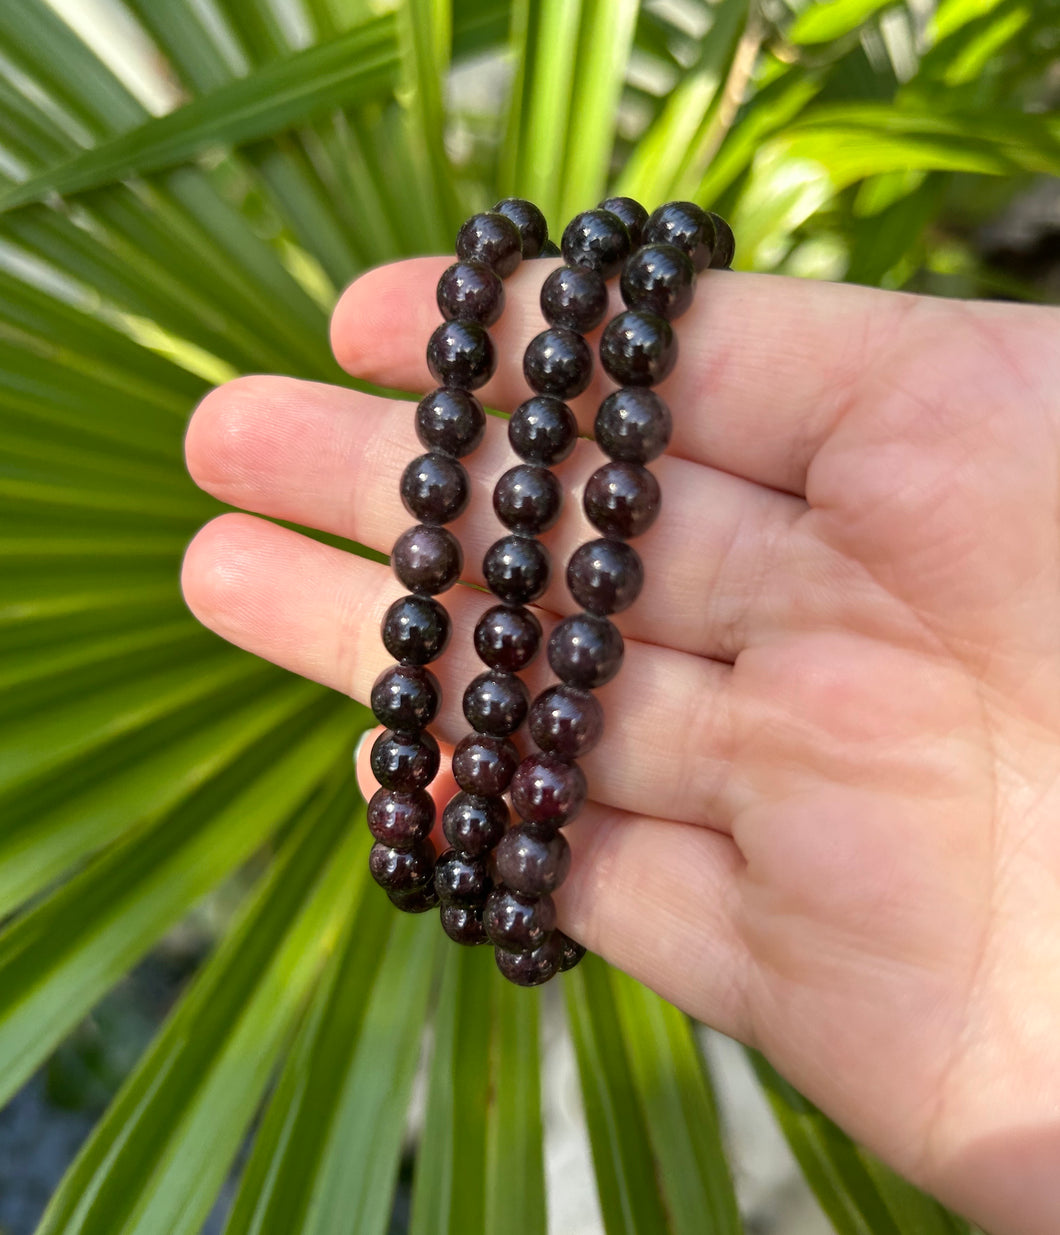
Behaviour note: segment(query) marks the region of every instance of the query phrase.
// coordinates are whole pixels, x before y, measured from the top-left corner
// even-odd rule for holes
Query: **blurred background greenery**
[[[732,219],[739,267],[952,294],[1054,300],[1060,290],[1059,0],[389,0],[14,0],[0,5],[0,684],[0,1096],[15,1112],[31,1090],[82,1112],[73,1141],[85,1139],[36,1228],[51,1235],[144,1235],[387,1232],[536,1235],[557,1219],[555,1188],[547,1195],[541,1087],[542,1016],[572,1046],[597,1193],[592,1221],[611,1235],[708,1235],[767,1229],[737,1204],[707,1056],[695,1026],[641,987],[592,959],[543,995],[506,988],[485,955],[443,946],[435,922],[399,918],[365,880],[367,837],[349,755],[369,716],[357,705],[227,646],[188,616],[178,589],[179,558],[196,528],[221,509],[186,479],[180,444],[190,408],[210,385],[244,371],[275,371],[350,384],[327,353],[327,316],[339,290],[364,267],[411,253],[449,250],[460,219],[509,192],[536,199],[554,226],[607,193],[692,198]],[[968,1228],[864,1155],[757,1058],[752,1063],[819,1205],[840,1235],[950,1235]],[[20,1174],[0,1119],[0,1207],[16,1194]],[[30,1230],[45,1198],[0,1209],[11,1235]]]

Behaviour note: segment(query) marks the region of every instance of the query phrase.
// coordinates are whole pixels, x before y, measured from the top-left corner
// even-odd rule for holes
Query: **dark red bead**
[[[517,826],[506,833],[496,848],[495,863],[498,880],[514,892],[531,897],[551,893],[562,884],[570,868],[571,858],[570,845],[561,831],[547,837],[531,827]]]
[[[367,822],[373,837],[382,844],[395,849],[412,849],[425,840],[431,833],[435,819],[435,806],[432,797],[421,789],[407,793],[381,788],[374,793],[367,806]]]
[[[480,659],[490,667],[515,672],[522,669],[532,661],[540,649],[542,630],[540,622],[533,612],[521,606],[496,605],[484,612],[475,627],[474,644]]]
[[[519,405],[510,418],[508,426],[509,443],[519,456],[530,463],[552,466],[564,460],[572,453],[578,437],[577,423],[572,411],[562,399],[552,395],[537,395]]]
[[[535,337],[525,349],[523,360],[523,373],[530,387],[539,393],[555,395],[562,399],[574,397],[587,389],[591,380],[593,365],[592,351],[581,334],[563,327],[551,327]]]
[[[715,237],[715,231],[713,221],[702,208],[694,203],[685,201],[673,201],[658,207],[651,215],[645,224],[642,233],[642,241],[646,244],[672,244],[687,254],[692,260],[696,270],[702,270],[711,264]]]
[[[436,601],[426,596],[406,595],[393,602],[387,609],[382,625],[382,639],[387,651],[400,663],[418,665],[426,664],[438,658],[444,650],[450,638],[451,622],[445,609]]]
[[[401,894],[423,886],[431,880],[434,867],[434,850],[430,841],[424,841],[409,849],[396,849],[377,842],[372,846],[369,856],[369,870],[376,883],[390,892]]]
[[[470,907],[482,906],[492,886],[484,858],[474,858],[455,849],[449,849],[438,857],[434,870],[435,886],[442,901]]]
[[[481,918],[481,907],[467,908],[450,902],[442,904],[440,908],[440,921],[443,929],[448,937],[455,942],[464,946],[477,946],[488,942]]]
[[[477,261],[461,261],[450,266],[439,279],[436,296],[439,310],[446,320],[462,319],[474,321],[484,326],[489,326],[498,320],[504,308],[505,296],[502,280],[489,266]]]
[[[491,670],[472,679],[463,696],[463,712],[470,726],[478,732],[505,738],[515,732],[525,719],[529,706],[529,692],[524,682],[514,674],[498,670]]]
[[[587,482],[583,495],[583,506],[588,517],[595,527],[606,536],[628,539],[639,536],[649,529],[658,515],[661,505],[661,493],[657,480],[650,471],[640,465],[621,462],[609,462],[596,470]]]
[[[505,738],[499,738],[484,734],[473,733],[465,737],[455,748],[452,759],[453,776],[460,788],[472,794],[492,796],[505,793],[519,762],[519,755],[513,743]]]
[[[468,391],[442,387],[425,396],[418,404],[415,415],[415,428],[420,441],[427,449],[462,458],[478,447],[484,437],[486,418],[485,411],[478,399]]]
[[[409,529],[400,536],[393,547],[391,563],[398,578],[410,592],[431,595],[447,590],[459,579],[463,564],[463,556],[459,542],[446,528],[420,524]]]
[[[550,555],[546,547],[531,537],[515,534],[500,539],[490,547],[483,559],[483,572],[487,585],[500,600],[513,605],[524,605],[540,597],[548,587],[551,575]]]
[[[512,531],[536,536],[554,526],[560,515],[563,499],[563,488],[553,472],[546,467],[524,463],[511,468],[497,480],[493,494],[493,508],[501,522]]]
[[[492,341],[485,327],[476,322],[467,320],[455,320],[443,323],[435,329],[427,345],[427,363],[432,376],[443,385],[470,391],[483,386],[492,376],[496,367],[496,352]]]
[[[564,972],[574,968],[583,958],[586,954],[586,948],[561,932],[557,932],[561,939],[563,947],[560,965],[560,970]]]
[[[708,217],[714,225],[716,235],[710,267],[717,269],[726,269],[731,267],[735,251],[735,240],[731,227],[721,216],[713,212],[707,212]]]
[[[388,891],[387,895],[393,905],[404,913],[423,913],[435,908],[439,902],[438,896],[432,880],[423,885],[415,887],[403,892]]]
[[[602,322],[607,311],[609,300],[605,279],[598,273],[585,266],[563,266],[551,273],[545,281],[540,294],[540,304],[543,315],[550,325],[565,327],[584,334],[592,330]]]
[[[522,256],[527,259],[538,257],[548,238],[547,222],[544,215],[538,207],[525,199],[510,197],[501,200],[493,207],[493,211],[502,214],[515,224],[520,234]]]
[[[544,752],[529,755],[523,759],[513,777],[510,788],[512,805],[516,815],[528,823],[543,825],[549,827],[559,827],[576,817],[584,804],[587,796],[587,782],[584,774],[578,765]]]
[[[628,230],[620,217],[607,210],[598,208],[577,214],[566,227],[562,236],[561,247],[565,261],[570,265],[588,266],[607,280],[618,272],[631,250],[632,244]]]
[[[518,226],[509,218],[498,212],[492,211],[475,214],[462,225],[457,235],[455,248],[458,256],[465,260],[476,260],[482,262],[502,277],[510,275],[518,265],[522,255],[522,240]]]
[[[583,543],[569,558],[566,576],[567,584],[573,598],[588,612],[604,616],[625,610],[636,600],[643,586],[644,572],[640,557],[630,545],[615,539],[600,539]]]
[[[672,322],[691,306],[694,295],[696,274],[692,261],[683,251],[670,244],[645,245],[630,257],[623,268],[620,283],[622,297],[628,307],[654,313]]]
[[[677,356],[677,342],[669,322],[656,314],[640,310],[627,310],[612,319],[605,328],[600,343],[600,360],[607,374],[622,386],[650,386],[662,382],[674,368]]]
[[[666,403],[652,390],[642,387],[627,387],[612,392],[602,402],[595,418],[594,435],[601,450],[614,460],[643,464],[650,462],[664,452],[670,441],[672,429],[672,418]]]
[[[401,479],[399,493],[408,512],[425,524],[444,524],[455,520],[466,508],[470,495],[469,477],[462,464],[450,456],[437,452],[430,452],[417,457],[408,464]]]
[[[556,919],[555,907],[550,896],[524,897],[504,887],[493,888],[487,898],[482,916],[483,924],[490,941],[496,946],[510,952],[529,951],[539,946],[554,928]]]
[[[382,671],[371,688],[370,705],[377,720],[386,727],[400,733],[416,733],[425,728],[436,716],[441,700],[441,689],[437,678],[425,666],[393,665]]]
[[[550,666],[559,678],[566,684],[586,689],[596,689],[609,681],[618,673],[623,659],[624,645],[620,631],[606,618],[584,613],[564,618],[554,629],[549,639],[547,651]]]
[[[597,698],[588,690],[564,684],[559,684],[547,688],[538,695],[532,703],[528,717],[528,725],[531,736],[540,749],[566,760],[578,758],[594,748],[602,736],[604,728],[603,710]]]
[[[440,752],[435,738],[427,731],[414,735],[404,735],[385,730],[375,739],[370,758],[372,773],[383,788],[408,792],[425,788],[436,776],[440,761]]]
[[[558,932],[552,931],[538,947],[528,952],[514,953],[498,948],[495,952],[496,965],[504,977],[517,986],[526,987],[535,987],[550,981],[561,969],[564,956],[563,945]]]
[[[445,837],[454,848],[472,857],[479,857],[489,853],[504,834],[509,822],[509,811],[504,799],[498,796],[489,796],[460,792],[453,796],[443,810],[442,825]]]
[[[600,202],[598,208],[609,211],[619,217],[626,226],[630,236],[631,242],[634,248],[642,243],[642,229],[648,218],[648,212],[645,207],[634,199],[622,196],[608,198]]]

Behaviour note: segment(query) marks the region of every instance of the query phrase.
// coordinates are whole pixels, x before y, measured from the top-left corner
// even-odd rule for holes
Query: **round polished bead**
[[[642,242],[642,229],[648,218],[648,210],[633,198],[619,196],[608,198],[600,202],[598,208],[609,211],[619,217],[626,226],[633,246],[639,246]]]
[[[382,844],[397,849],[411,849],[427,839],[434,825],[436,809],[432,797],[422,790],[403,792],[380,788],[374,793],[367,806],[367,822],[373,837]]]
[[[440,921],[445,934],[456,943],[466,946],[477,946],[488,942],[481,918],[481,911],[479,907],[469,908],[453,903],[442,903],[440,909]]]
[[[433,332],[427,346],[427,363],[432,376],[444,386],[472,390],[482,387],[492,376],[496,367],[496,352],[491,338],[484,326],[470,320],[456,320],[441,323]]]
[[[670,441],[672,430],[672,418],[666,403],[652,390],[642,387],[626,387],[610,393],[602,402],[595,418],[594,433],[597,444],[611,459],[640,464],[649,462],[664,452]]]
[[[371,768],[376,780],[385,788],[407,792],[425,788],[436,776],[440,762],[440,753],[437,742],[431,734],[425,731],[415,735],[399,734],[385,729],[374,741],[370,757]]]
[[[441,700],[441,689],[437,678],[426,667],[409,665],[393,665],[382,671],[371,688],[370,705],[377,720],[386,727],[400,733],[417,733],[428,725],[436,716]]]
[[[551,980],[561,970],[564,953],[559,933],[553,930],[537,948],[527,952],[515,953],[499,948],[495,951],[495,959],[498,969],[505,978],[517,986],[529,988],[539,986]]]
[[[438,858],[435,867],[435,885],[441,900],[469,907],[482,906],[492,886],[484,858],[473,858],[454,849],[448,849]]]
[[[572,411],[562,399],[549,395],[537,395],[520,404],[513,413],[508,424],[509,442],[517,454],[528,462],[551,466],[567,458],[572,452],[577,440],[577,423]]]
[[[559,827],[576,817],[584,804],[587,794],[587,782],[584,774],[578,765],[544,752],[532,754],[524,758],[512,779],[510,790],[513,809],[520,818],[529,823],[552,827]]]
[[[504,308],[505,296],[502,280],[490,267],[479,261],[463,261],[452,264],[441,276],[437,286],[436,297],[439,310],[446,320],[460,319],[474,321],[484,326],[489,326],[498,320]]]
[[[588,690],[560,683],[545,689],[533,700],[528,717],[528,725],[531,736],[540,749],[566,760],[578,758],[592,750],[602,737],[604,726],[603,710],[597,698]]]
[[[541,251],[538,256],[542,258],[553,258],[561,255],[561,248],[551,239],[547,239],[543,245]]]
[[[519,671],[531,662],[539,651],[542,634],[541,625],[535,614],[521,606],[496,605],[484,612],[476,625],[474,633],[474,646],[481,660],[490,667],[515,672]]]
[[[508,739],[475,733],[466,736],[455,748],[452,758],[452,770],[454,778],[461,789],[476,795],[500,795],[506,791],[519,762],[519,756],[515,746]]]
[[[434,867],[434,850],[431,842],[426,840],[409,849],[398,849],[387,846],[377,841],[371,848],[369,856],[369,870],[374,881],[388,891],[401,894],[422,886],[431,880]]]
[[[585,266],[563,266],[552,272],[541,287],[540,304],[543,315],[550,325],[564,327],[583,333],[590,331],[601,323],[607,311],[609,300],[608,291],[603,277],[597,272]]]
[[[525,349],[523,361],[523,373],[530,387],[540,393],[554,395],[564,399],[576,396],[587,389],[592,376],[593,360],[592,351],[581,334],[563,327],[551,327],[536,336]]]
[[[709,218],[714,224],[716,236],[710,266],[716,269],[726,269],[731,267],[735,252],[735,240],[731,227],[721,216],[713,212],[707,212]]]
[[[538,207],[531,202],[521,198],[509,197],[501,200],[493,207],[493,211],[501,214],[510,219],[516,226],[520,234],[522,257],[529,259],[538,257],[548,237],[547,222],[544,215]]]
[[[504,887],[496,887],[489,893],[483,910],[482,919],[488,937],[495,946],[511,952],[529,951],[541,945],[548,933],[554,929],[556,918],[555,907],[550,896],[524,897]]]
[[[445,609],[436,601],[426,596],[406,595],[393,602],[387,609],[382,625],[382,639],[387,650],[399,663],[422,665],[437,659],[445,649],[451,634],[451,622]]]
[[[661,494],[658,482],[651,472],[639,465],[621,462],[609,462],[596,470],[587,482],[583,496],[583,507],[592,524],[606,536],[628,539],[643,534],[655,521],[661,505]]]
[[[518,265],[522,255],[522,242],[519,228],[511,219],[496,211],[475,214],[461,226],[456,239],[456,252],[461,259],[481,261],[503,278],[511,274]]]
[[[624,301],[629,308],[644,310],[672,321],[685,312],[693,302],[696,274],[692,261],[682,250],[667,244],[645,245],[635,252],[624,265],[620,282],[620,289]]]
[[[513,531],[531,535],[539,534],[551,528],[559,518],[563,500],[563,488],[553,472],[541,465],[521,464],[508,470],[497,480],[493,494],[493,508],[500,521]]]
[[[480,795],[467,792],[461,792],[454,795],[443,810],[442,825],[445,837],[454,848],[472,857],[481,857],[491,852],[504,834],[509,822],[509,813],[507,805],[501,797]]]
[[[408,512],[425,524],[444,524],[456,519],[466,508],[470,495],[470,488],[468,475],[462,464],[446,454],[431,452],[413,459],[406,467],[400,483],[400,496]]]
[[[432,880],[424,884],[402,892],[390,891],[386,892],[389,899],[394,906],[403,912],[410,913],[424,913],[438,906],[439,899]]]
[[[571,852],[569,844],[561,831],[547,837],[532,828],[517,826],[509,831],[498,844],[495,855],[495,866],[498,879],[514,892],[527,896],[538,896],[552,892],[562,884],[570,868]]]
[[[487,585],[500,600],[513,605],[524,605],[540,597],[546,591],[551,575],[550,555],[546,547],[531,537],[515,534],[500,539],[487,550],[483,560],[483,572]]]
[[[704,210],[694,203],[685,201],[673,201],[658,207],[651,215],[645,224],[642,233],[642,241],[646,244],[672,244],[690,256],[697,271],[710,266],[715,242],[715,233],[713,221]]]
[[[566,227],[561,240],[561,248],[565,261],[570,265],[588,266],[607,280],[618,272],[632,248],[629,231],[617,215],[605,209],[598,208],[577,214]]]
[[[587,689],[596,689],[611,680],[618,673],[623,658],[624,648],[621,633],[608,619],[585,613],[564,618],[554,629],[548,641],[547,653],[550,666],[563,683]]]
[[[529,706],[529,692],[524,682],[514,674],[498,670],[490,670],[473,679],[465,691],[462,700],[464,715],[470,726],[478,732],[505,738],[515,732],[525,719]]]
[[[411,592],[432,595],[445,591],[459,579],[463,564],[462,550],[456,538],[446,528],[420,524],[409,529],[396,540],[392,554],[392,565],[399,580]]]
[[[485,411],[478,399],[468,391],[442,387],[425,396],[416,407],[415,428],[420,441],[428,449],[462,458],[478,447],[484,437],[486,418]]]
[[[586,948],[560,932],[556,932],[561,939],[563,947],[560,965],[560,970],[565,972],[575,967],[583,958],[586,954]]]
[[[625,610],[636,600],[643,586],[644,576],[643,566],[637,552],[626,543],[612,539],[599,539],[582,544],[569,558],[566,576],[568,587],[574,599],[588,612],[604,616]]]
[[[677,356],[677,342],[670,322],[656,314],[640,310],[627,310],[612,319],[605,328],[600,343],[600,360],[605,370],[614,381],[624,386],[648,386],[657,384],[665,379],[673,369]]]

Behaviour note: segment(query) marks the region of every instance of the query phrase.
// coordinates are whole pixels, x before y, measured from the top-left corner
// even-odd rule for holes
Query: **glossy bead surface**
[[[374,741],[370,757],[371,770],[376,779],[384,788],[406,792],[425,788],[434,778],[440,765],[440,753],[437,742],[429,732],[425,731],[415,735],[401,735],[385,729]]]
[[[466,508],[471,494],[468,475],[462,464],[450,456],[437,452],[430,452],[414,459],[406,467],[400,482],[399,492],[405,508],[416,518],[426,524],[442,524],[454,521]]]
[[[532,612],[521,606],[496,605],[485,611],[476,625],[474,633],[474,646],[481,660],[490,667],[515,672],[519,671],[532,661],[540,649],[542,630],[540,622]]]
[[[600,202],[598,208],[609,211],[619,217],[626,226],[633,246],[639,246],[642,242],[642,229],[648,218],[648,212],[645,207],[634,199],[620,196],[608,198]]]
[[[482,924],[480,908],[466,908],[454,903],[443,903],[440,907],[440,922],[445,934],[453,941],[464,946],[475,946],[487,943],[488,939]]]
[[[542,258],[553,258],[561,255],[561,250],[558,244],[550,238],[546,240],[538,256]]]
[[[435,886],[442,901],[469,907],[481,906],[492,886],[484,858],[473,858],[454,849],[449,849],[439,856],[435,865]]]
[[[495,952],[495,961],[500,972],[507,980],[520,987],[536,987],[548,982],[560,971],[564,955],[562,942],[558,932],[552,931],[537,948],[526,952],[514,953],[498,948]]]
[[[463,564],[462,550],[456,538],[446,528],[420,524],[409,529],[396,540],[392,553],[392,566],[399,580],[410,592],[432,595],[445,591],[459,579]]]
[[[673,201],[658,207],[649,217],[642,230],[642,241],[646,244],[671,244],[679,248],[691,258],[696,270],[702,270],[710,265],[715,241],[714,221],[695,203],[684,201]]]
[[[609,299],[605,280],[599,273],[585,266],[563,266],[551,273],[542,285],[540,304],[543,315],[550,325],[566,327],[584,334],[601,323],[607,311]]]
[[[538,896],[552,892],[562,884],[570,868],[571,858],[570,846],[561,831],[548,838],[531,828],[517,826],[509,831],[498,844],[495,856],[496,873],[499,880],[514,892],[527,896]]]
[[[493,494],[493,508],[500,521],[511,530],[529,535],[539,534],[554,526],[560,515],[563,499],[563,488],[553,472],[541,465],[521,464],[508,470],[496,482]]]
[[[564,618],[554,629],[548,641],[547,653],[550,666],[563,683],[585,689],[596,689],[611,680],[620,669],[624,652],[624,645],[620,632],[608,619],[585,613]]]
[[[508,739],[495,737],[485,734],[474,733],[467,736],[456,746],[452,758],[452,770],[454,778],[462,790],[475,795],[497,796],[506,792],[520,759],[515,746]]]
[[[403,893],[424,885],[431,880],[434,866],[434,849],[429,841],[424,841],[410,849],[396,849],[377,842],[373,845],[369,855],[369,869],[372,877],[378,885],[392,892]]]
[[[563,684],[547,687],[533,700],[528,717],[528,725],[531,736],[539,749],[567,760],[575,759],[591,751],[602,737],[604,726],[603,709],[596,697],[588,690]]]
[[[577,423],[572,411],[562,399],[549,395],[537,395],[519,405],[509,419],[508,428],[509,442],[518,455],[527,462],[551,466],[567,458],[572,452],[577,440]]]
[[[643,534],[654,523],[661,506],[661,493],[658,482],[651,472],[639,465],[621,462],[609,462],[596,470],[587,482],[583,495],[583,506],[588,517],[595,527],[606,536],[628,539]]]
[[[428,449],[461,458],[472,452],[481,442],[485,433],[486,414],[479,400],[468,391],[442,387],[425,396],[418,404],[415,415],[415,428],[420,441]]]
[[[432,880],[405,891],[388,891],[387,895],[392,904],[402,912],[411,913],[421,913],[426,912],[438,906],[439,900]]]
[[[483,572],[487,585],[500,600],[513,605],[524,605],[540,597],[546,591],[551,575],[550,556],[547,549],[538,541],[530,537],[514,534],[500,539],[489,548],[483,559]]]
[[[529,692],[524,682],[512,673],[492,669],[472,680],[464,693],[462,703],[465,717],[471,727],[478,732],[500,737],[507,737],[516,731],[525,719],[529,706]]]
[[[387,650],[394,659],[403,664],[422,665],[437,659],[446,648],[451,632],[451,623],[445,608],[429,597],[409,595],[399,598],[388,607],[382,623],[382,640]]]
[[[529,259],[538,257],[548,237],[547,222],[544,215],[538,207],[531,202],[521,198],[509,197],[501,200],[493,207],[493,211],[501,214],[510,219],[516,226],[520,234],[522,257]]]
[[[494,848],[504,834],[509,822],[509,811],[504,798],[461,792],[453,796],[443,810],[442,822],[443,832],[450,845],[454,848],[472,857],[484,856]]]
[[[713,212],[707,212],[708,216],[714,225],[716,235],[712,258],[710,262],[711,268],[720,269],[726,269],[731,267],[735,252],[735,239],[731,227],[721,216]]]
[[[632,244],[628,229],[617,215],[605,209],[598,208],[580,213],[572,219],[563,232],[561,248],[565,261],[572,266],[579,265],[588,267],[607,279],[617,273],[631,250]]]
[[[585,775],[577,764],[562,760],[545,751],[526,756],[520,764],[511,782],[510,791],[513,809],[518,817],[529,823],[558,828],[577,816],[586,800],[587,786]]]
[[[407,793],[380,788],[374,793],[367,806],[367,823],[373,837],[384,845],[396,849],[412,849],[428,838],[434,825],[436,812],[434,801],[423,789]]]
[[[564,399],[576,396],[587,389],[592,376],[593,356],[590,347],[579,333],[562,327],[551,327],[536,336],[525,349],[523,360],[523,373],[530,387],[539,393],[554,395]]]
[[[519,228],[511,219],[496,211],[474,214],[461,227],[458,233],[455,246],[457,254],[461,259],[481,261],[503,278],[511,274],[519,264],[522,256],[522,242]]]
[[[474,321],[484,326],[489,326],[498,320],[504,308],[505,296],[502,280],[490,267],[479,261],[463,261],[452,264],[442,275],[437,285],[436,296],[439,311],[446,320],[460,319]]]
[[[623,386],[648,386],[657,384],[665,379],[673,369],[677,356],[677,343],[673,330],[668,321],[656,314],[638,310],[627,310],[612,319],[605,328],[600,343],[600,360],[605,370],[612,379]]]
[[[398,733],[416,733],[425,728],[436,716],[441,700],[440,684],[434,674],[423,666],[393,665],[382,671],[371,688],[370,705],[378,722]]]
[[[496,368],[496,353],[492,340],[484,326],[472,321],[457,320],[442,323],[432,334],[427,347],[427,363],[432,376],[442,385],[470,391],[479,388],[489,380]]]
[[[600,539],[582,544],[569,558],[566,575],[567,585],[574,599],[588,612],[605,616],[625,610],[636,600],[642,589],[644,578],[643,566],[639,556],[633,548],[621,541],[612,539]]]
[[[560,963],[560,970],[565,973],[576,966],[586,954],[586,948],[561,932],[556,932],[562,942],[562,955]]]
[[[641,464],[649,462],[664,452],[670,442],[672,431],[672,419],[668,406],[655,392],[643,387],[626,387],[610,393],[602,402],[595,418],[594,435],[598,445],[611,459]]]
[[[554,929],[556,918],[555,908],[550,896],[524,897],[504,887],[493,888],[487,898],[482,915],[483,924],[490,941],[496,946],[512,952],[529,951],[541,945],[548,933]]]
[[[629,308],[645,310],[672,321],[685,312],[692,304],[695,288],[695,269],[691,260],[683,251],[670,244],[645,245],[635,252],[624,265],[620,282],[620,289],[624,301]]]

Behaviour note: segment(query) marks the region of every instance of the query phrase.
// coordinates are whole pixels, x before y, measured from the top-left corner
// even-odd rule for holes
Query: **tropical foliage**
[[[39,1228],[50,1235],[177,1235],[199,1231],[250,1134],[225,1231],[317,1235],[388,1230],[409,1102],[428,1024],[426,1114],[411,1187],[413,1233],[543,1232],[546,1220],[539,1065],[540,997],[505,987],[486,956],[441,947],[435,923],[400,919],[365,880],[367,837],[349,755],[369,716],[360,706],[224,645],[186,614],[177,584],[181,553],[195,530],[221,508],[185,478],[180,443],[190,409],[211,383],[262,369],[348,383],[327,352],[327,316],[338,290],[365,266],[413,252],[448,250],[461,217],[509,191],[535,198],[555,224],[613,189],[651,202],[691,196],[733,218],[742,267],[899,285],[958,270],[991,287],[953,221],[971,199],[992,210],[1034,174],[1060,174],[1060,124],[1045,92],[1060,29],[1058,0],[831,0],[827,3],[662,0],[99,0],[94,4],[24,0],[0,6],[0,494],[3,585],[0,595],[0,1088],[6,1101],[130,967],[212,890],[241,874],[241,908],[69,1170]],[[629,979],[591,960],[563,981],[607,1235],[741,1231],[706,1064],[689,1020]],[[758,1059],[754,1063],[811,1186],[842,1235],[955,1232],[964,1226],[870,1160]]]

